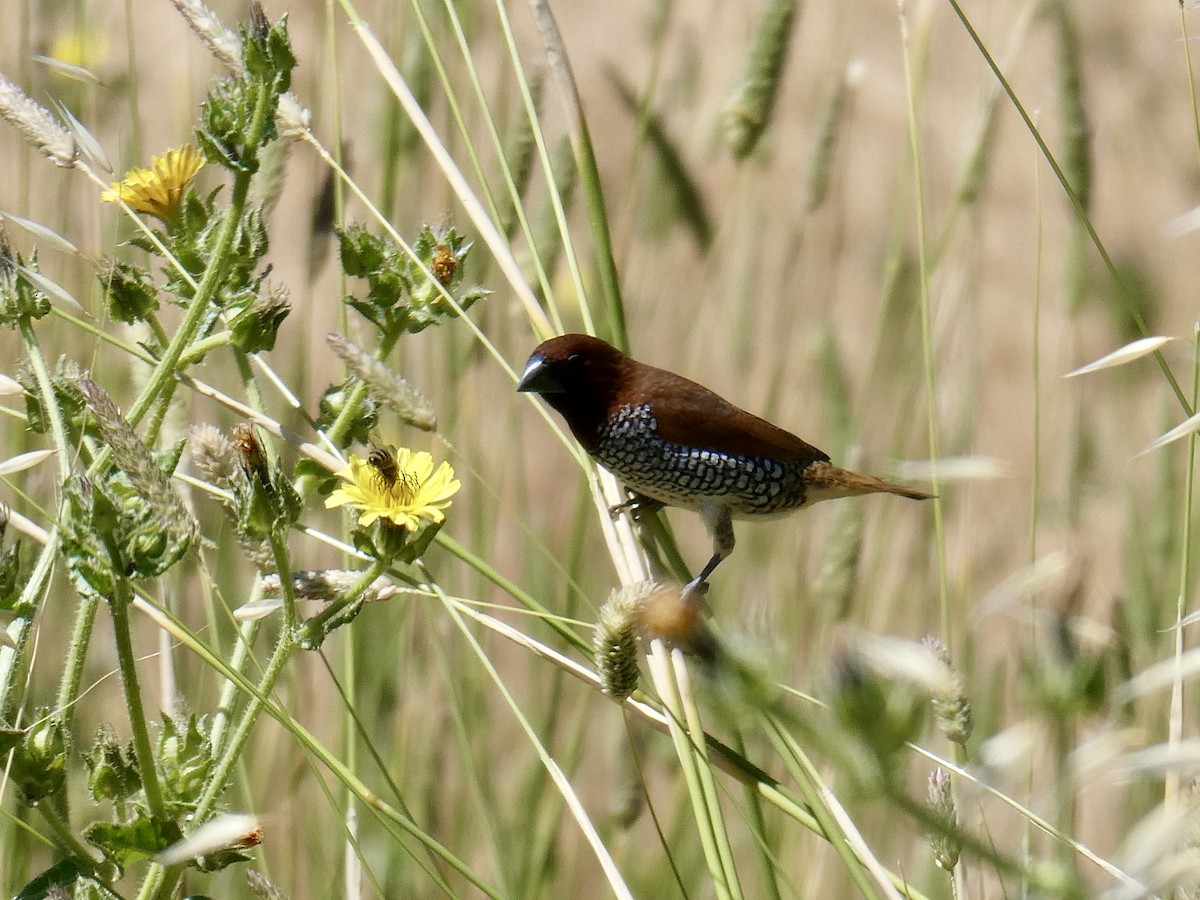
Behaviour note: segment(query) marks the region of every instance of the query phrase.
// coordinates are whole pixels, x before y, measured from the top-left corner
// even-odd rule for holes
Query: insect
[[[449,244],[441,243],[437,245],[430,267],[436,279],[444,286],[448,285],[453,278],[458,261]]]
[[[233,445],[238,454],[242,468],[248,480],[252,483],[256,480],[269,491],[272,489],[269,471],[263,450],[251,425],[247,423],[239,423],[233,427]]]
[[[409,472],[401,469],[392,451],[381,447],[374,447],[367,457],[367,461],[374,471],[374,477],[376,488],[381,491],[394,492],[399,490],[402,497],[416,492],[420,485],[416,476]]]
[[[375,471],[375,477],[381,489],[390,489],[401,476],[401,472],[394,456],[390,450],[378,447],[374,447],[368,455],[367,461]]]

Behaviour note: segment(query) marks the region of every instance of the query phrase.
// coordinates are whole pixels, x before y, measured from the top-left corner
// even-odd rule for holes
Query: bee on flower
[[[324,501],[327,508],[349,505],[359,513],[358,524],[366,528],[381,519],[411,531],[418,530],[423,522],[440,523],[444,521],[444,510],[450,506],[452,496],[462,487],[448,461],[444,461],[435,469],[430,453],[400,448],[393,451],[376,448],[364,459],[352,454],[347,467],[335,474],[344,482]]]

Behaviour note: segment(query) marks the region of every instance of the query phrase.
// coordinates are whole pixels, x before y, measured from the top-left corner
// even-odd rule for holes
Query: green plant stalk
[[[43,802],[38,807],[40,813],[53,834],[58,849],[65,853],[78,870],[103,883],[119,877],[115,867],[102,860],[94,859],[91,850],[78,839],[51,803]]]
[[[556,618],[555,614],[544,605],[481,558],[449,536],[442,530],[435,536],[434,542],[471,567],[483,577],[510,595],[528,609],[545,617],[544,623],[589,660],[594,654],[594,649],[589,641],[576,634],[570,627]]]
[[[926,227],[924,211],[924,188],[916,104],[914,75],[910,56],[907,21],[902,8],[901,25],[906,92],[909,142],[913,168],[918,262],[920,286],[920,309],[923,368],[931,474],[930,480],[933,497],[934,533],[938,567],[939,610],[941,636],[947,647],[953,647],[951,628],[944,522],[937,467],[939,452],[936,387],[934,370],[929,263],[926,244]]]
[[[12,692],[25,657],[32,631],[33,618],[38,605],[36,598],[45,595],[58,553],[58,533],[56,528],[49,532],[47,541],[39,555],[29,579],[22,590],[18,604],[18,608],[29,612],[14,620],[8,633],[16,647],[0,647],[0,718],[11,722]],[[60,715],[69,716],[70,710],[59,703],[56,708]],[[77,694],[79,679],[78,673],[75,680]],[[12,629],[12,625],[16,626],[16,635]]]
[[[235,709],[239,692],[237,683],[228,677],[223,684],[210,731],[210,742],[213,753],[219,755],[222,751],[227,730]],[[229,665],[232,669],[240,673],[250,657],[253,643],[261,627],[261,620],[241,623]],[[252,598],[256,599],[261,596],[261,581],[257,581]]]
[[[294,633],[297,625],[297,615],[295,594],[286,537],[280,534],[277,529],[271,528],[269,540],[279,579],[283,602],[284,616],[284,630]]]
[[[762,865],[762,876],[764,883],[764,894],[772,900],[782,900],[782,895],[777,876],[776,869],[779,865],[775,851],[768,839],[768,828],[760,795],[748,784],[744,791],[749,818],[753,829],[759,837],[756,843]],[[745,745],[740,731],[735,731],[732,741],[734,749],[741,755],[746,755]]]
[[[1198,436],[1194,430],[1188,437],[1184,506],[1181,527],[1181,551],[1179,584],[1174,632],[1174,648],[1176,667],[1171,694],[1168,743],[1172,748],[1178,748],[1182,741],[1185,710],[1182,660],[1185,650],[1185,630],[1182,623],[1186,610],[1191,574],[1192,518],[1194,506],[1195,469]],[[1164,803],[1169,813],[1179,801],[1182,775],[1177,767],[1171,767],[1167,772],[1164,783]],[[1192,397],[1193,407],[1200,401],[1200,323],[1194,330]]]
[[[164,609],[149,604],[161,625],[168,628],[173,637],[190,650],[204,663],[223,677],[236,683],[239,690],[258,701],[263,709],[286,730],[369,808],[381,818],[398,826],[432,851],[485,895],[498,900],[502,895],[488,885],[461,860],[417,826],[414,820],[384,802],[308,731],[257,687],[215,654],[182,623]],[[173,873],[154,863],[137,896],[143,900],[153,897],[166,876],[173,881],[177,880],[182,867]],[[168,889],[161,893],[165,900],[172,892]]]
[[[11,634],[15,648],[0,648],[0,718],[6,717],[15,677],[21,666],[32,630],[32,622],[38,607],[37,598],[43,595],[48,585],[58,548],[58,530],[56,525],[52,530],[15,608],[22,613],[16,621],[16,634]],[[53,385],[31,321],[23,317],[19,323],[19,329],[29,362],[37,383],[39,399],[50,426],[58,462],[60,485],[70,477],[70,449]],[[61,691],[57,711],[68,726],[73,712],[73,704],[64,702]],[[76,629],[87,616],[82,608],[77,612]],[[66,699],[72,702],[77,695],[79,680],[76,676],[75,689]],[[60,500],[59,519],[63,514]],[[91,611],[92,620],[96,610]]]
[[[353,388],[337,418],[326,432],[326,436],[331,444],[338,446],[358,414],[360,405],[367,395],[367,385],[360,380]],[[389,355],[400,337],[400,334],[382,334],[374,357],[382,361]],[[308,479],[300,479],[301,486]],[[303,497],[305,492],[298,487]]]
[[[499,222],[500,216],[493,192],[486,176],[464,115],[454,83],[448,74],[422,5],[414,0],[410,5],[426,46],[428,53],[444,92],[450,116],[463,140],[463,147],[479,185],[489,215],[493,221]],[[452,4],[446,3],[447,12],[455,31],[460,48],[464,50],[463,55],[469,78],[473,84],[483,118],[498,154],[498,159],[503,159],[499,137],[481,88],[461,30],[461,25]]]
[[[148,808],[154,818],[164,821],[168,818],[165,804],[155,765],[155,758],[146,721],[136,669],[136,659],[133,648],[129,616],[129,607],[132,601],[132,592],[128,580],[118,574],[122,553],[107,537],[105,541],[113,570],[114,595],[109,602],[118,660],[136,755],[138,768]]]
[[[576,85],[553,13],[545,0],[531,0],[538,29],[548,50],[552,69],[568,109],[568,127],[578,170],[582,180],[595,251],[596,262],[611,335],[611,343],[627,353],[629,349],[629,340],[601,180],[593,144]],[[584,295],[581,290],[580,296],[582,308]],[[565,221],[559,225],[565,229]]]
[[[541,126],[538,109],[522,65],[519,51],[505,2],[496,2],[495,6],[498,20],[503,32],[507,50],[513,62],[513,73],[519,89],[547,187],[547,196],[559,234],[573,286],[579,301],[579,309],[584,330],[592,334],[595,330],[590,304],[583,282],[577,253],[567,224],[560,178],[556,177],[544,130]],[[561,329],[561,314],[552,289],[544,295],[556,328]],[[555,76],[562,79],[562,71],[558,57],[565,56],[560,45],[546,52]],[[545,43],[549,42],[541,18],[542,8],[535,5],[534,12]],[[563,101],[570,106],[571,90],[567,88],[561,90]],[[527,238],[534,249],[542,243],[534,237],[531,229]],[[542,337],[540,326],[535,321],[534,330]],[[539,265],[546,269],[546,261],[539,258]]]
[[[1197,435],[1193,431],[1188,440],[1186,486],[1181,544],[1182,552],[1174,638],[1174,648],[1177,668],[1172,688],[1168,743],[1173,748],[1178,747],[1183,738],[1184,696],[1181,661],[1186,648],[1182,623],[1186,608],[1188,586],[1191,581],[1191,520],[1194,503],[1194,487]],[[1200,164],[1200,105],[1197,101],[1185,5],[1180,3],[1180,23],[1198,164]],[[1166,775],[1164,786],[1164,804],[1169,815],[1178,803],[1182,774],[1173,766]],[[1200,399],[1200,323],[1194,333],[1192,404],[1195,409]]]
[[[39,398],[45,414],[49,421],[51,432],[57,454],[60,480],[64,482],[71,476],[70,457],[70,447],[52,382],[31,321],[26,316],[19,321],[19,330],[38,388]]]
[[[579,142],[576,150],[578,167],[583,187],[595,249],[596,262],[613,345],[626,352],[630,349],[624,306],[617,272],[601,178],[587,121],[581,114],[579,120]]]
[[[531,252],[531,258],[542,294],[547,298],[553,324],[558,331],[564,331],[557,306],[553,301],[553,288],[522,203],[520,192],[514,180],[504,147],[485,95],[455,3],[446,0],[444,6],[450,21],[496,153],[504,183],[523,237]],[[514,69],[528,114],[531,118],[537,109],[521,67],[515,64]],[[446,81],[433,38],[428,31],[419,3],[413,2],[413,9],[418,15],[429,52],[438,62],[439,75]],[[544,150],[544,136],[539,128],[532,128],[535,141]],[[494,217],[500,218],[490,193],[485,194]],[[469,148],[471,144],[464,126],[460,125]],[[515,52],[515,45],[509,43],[510,56]],[[553,185],[553,179],[547,178],[547,185]],[[485,184],[481,175],[480,183]]]
[[[203,823],[211,811],[243,749],[266,699],[271,693],[289,657],[297,646],[298,629],[284,625],[262,678],[225,749],[216,765],[192,816],[192,822]],[[338,610],[357,599],[384,570],[384,565],[376,560],[342,600]],[[280,579],[284,597],[292,593],[293,615],[295,617],[295,596],[290,575],[281,570]],[[275,551],[275,539],[272,535],[271,547]],[[283,559],[286,564],[287,551],[283,550]]]
[[[822,796],[820,776],[805,753],[773,716],[764,715],[763,728],[797,785],[808,809],[815,815],[820,831],[841,859],[847,871],[864,897],[877,897],[878,893],[865,871],[866,863],[850,843],[847,836]]]
[[[213,351],[229,345],[232,337],[232,332],[228,330],[223,330],[197,340],[188,346],[181,356],[178,364],[180,369],[184,369],[199,361],[207,354]]]
[[[376,559],[371,564],[363,573],[353,587],[337,600],[332,602],[322,611],[305,622],[299,630],[309,634],[316,633],[325,624],[361,597],[370,585],[382,574],[387,570],[387,563]],[[290,591],[290,576],[289,587],[284,589]],[[293,618],[295,613],[293,608]]]
[[[704,737],[705,733],[690,682],[690,674],[682,653],[678,651],[671,651],[670,661],[678,688],[681,705],[686,721],[686,729],[691,751],[694,755],[697,770],[725,882],[732,897],[739,898],[743,896],[725,821]]]
[[[1123,301],[1132,320],[1143,336],[1149,336],[1149,330],[1141,314],[1135,305],[1110,255],[1101,240],[1080,198],[1068,181],[1060,165],[1044,140],[1029,114],[960,6],[958,0],[948,0],[951,6],[972,41],[999,82],[1041,151],[1086,229]],[[1193,415],[1194,411],[1161,351],[1156,349],[1153,355],[1186,417]]]
[[[359,737],[382,777],[387,783],[403,815],[412,819],[412,814],[405,801],[395,778],[372,741],[369,731],[356,711],[357,707],[349,693],[338,679],[325,655],[322,651],[321,656],[334,688],[338,693],[346,712],[346,723]],[[405,843],[405,848],[416,863],[444,893],[451,897],[453,892],[437,868],[437,855],[431,848],[425,847],[429,857],[429,863],[419,859]],[[358,771],[353,759],[347,758],[344,764],[349,771]],[[348,795],[351,801],[360,799],[351,786],[346,784]],[[443,643],[434,641],[435,648],[444,653]],[[512,896],[512,890],[504,890],[504,896]]]
[[[98,599],[92,596],[80,594],[64,668],[61,676],[56,702],[56,709],[68,725],[72,721],[80,689],[88,649],[99,605]],[[54,546],[54,553],[49,554],[52,560],[57,553],[57,547],[48,541],[43,557]]]
[[[210,814],[246,744],[259,715],[297,645],[295,630],[281,627],[280,635],[274,651],[258,685],[224,751],[215,766],[191,820],[196,825],[202,824]],[[183,870],[183,865],[166,867],[154,862],[148,871],[138,896],[140,900],[147,900],[151,895],[166,900],[173,895],[175,886]]]
[[[1187,25],[1186,4],[1181,3],[1179,7],[1182,44],[1187,73],[1187,82],[1193,121],[1194,136],[1196,141],[1197,160],[1200,164],[1200,105],[1198,105],[1195,83],[1193,75],[1193,63],[1190,51],[1190,37]]]
[[[1041,465],[1040,436],[1041,432],[1040,377],[1041,366],[1040,343],[1044,241],[1044,219],[1042,213],[1041,167],[1035,159],[1034,173],[1035,203],[1037,211],[1037,225],[1035,239],[1035,274],[1032,343],[1032,446],[1029,531],[1029,564],[1035,564],[1037,557],[1037,542],[1040,511],[1040,479]],[[1037,596],[1031,592],[1029,599],[1029,646],[1037,647]],[[1026,816],[1022,821],[1022,851],[1027,861],[1031,858],[1033,841],[1032,822]],[[1035,773],[1035,760],[1031,757],[1026,768],[1025,795],[1027,802],[1034,797]]]
[[[236,684],[227,678],[224,683],[210,733],[210,745],[214,754],[220,753],[226,730],[236,702]],[[260,622],[256,621],[243,623],[239,628],[238,636],[230,663],[233,668],[240,672],[250,655],[253,644],[259,630]],[[252,375],[246,355],[239,351],[234,354],[245,392],[253,407],[260,411],[265,408],[257,384]],[[272,551],[279,567],[281,558],[284,566],[291,565],[286,550],[286,540],[277,546],[272,533]],[[262,579],[256,576],[251,592],[251,602],[262,597]],[[292,608],[294,613],[294,587],[289,576],[286,581],[281,581],[281,590],[286,590],[282,585],[287,585],[293,598]]]
[[[1069,712],[1066,716],[1056,717],[1050,726],[1055,773],[1053,794],[1055,807],[1055,824],[1063,833],[1075,834],[1077,807],[1071,761],[1076,733],[1074,714]],[[1077,873],[1074,853],[1068,845],[1059,844],[1059,860],[1073,874]]]
[[[562,796],[573,818],[580,828],[612,891],[621,900],[632,897],[608,849],[600,839],[565,774],[539,738],[479,642],[468,627],[458,607],[427,573],[422,571],[427,583],[423,586],[436,595],[508,707],[540,761],[550,774],[558,791]]]
[[[244,168],[235,175],[229,203],[217,242],[200,283],[176,332],[149,380],[131,407],[127,417],[130,424],[135,427],[157,402],[162,410],[169,404],[175,383],[174,378],[183,354],[195,337],[205,314],[224,280],[234,239],[240,226],[265,129],[270,120],[274,91],[260,89],[246,138]],[[90,470],[94,473],[107,465],[107,456],[102,454],[104,462],[97,461]],[[147,431],[146,442],[152,444],[157,435],[157,426]]]
[[[224,786],[235,763],[243,748],[268,696],[272,691],[296,645],[294,632],[282,629],[274,652],[259,682],[256,692],[252,697],[216,766],[197,805],[193,820],[197,824],[203,823],[211,811]]]
[[[152,334],[162,347],[169,344],[170,339],[158,316],[152,312],[147,317],[144,321],[150,329]]]
[[[688,734],[680,708],[682,703],[679,685],[670,661],[671,651],[656,639],[652,644],[648,659],[652,679],[666,710],[669,730],[691,802],[704,856],[712,879],[712,887],[719,900],[729,900],[733,895],[714,832],[716,828],[698,771],[699,765],[693,742]]]

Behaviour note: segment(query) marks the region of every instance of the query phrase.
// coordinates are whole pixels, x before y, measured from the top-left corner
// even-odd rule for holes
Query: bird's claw
[[[616,520],[622,513],[633,510],[637,502],[632,499],[609,507],[608,511],[611,519]]]
[[[633,519],[637,519],[643,511],[652,511],[662,508],[663,504],[658,501],[636,494],[625,501],[609,507],[609,513],[612,519],[616,519],[623,513],[629,513]]]

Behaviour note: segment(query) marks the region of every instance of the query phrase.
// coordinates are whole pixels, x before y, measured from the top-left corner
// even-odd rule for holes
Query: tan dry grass
[[[680,4],[673,10],[657,107],[699,179],[717,224],[717,243],[706,261],[682,233],[658,237],[640,231],[633,191],[646,185],[646,172],[630,173],[634,127],[602,75],[608,65],[639,86],[649,67],[648,19],[643,9],[566,2],[557,11],[580,83],[607,183],[635,353],[645,360],[679,370],[823,446],[827,425],[815,346],[825,327],[836,334],[855,398],[855,429],[871,469],[893,456],[923,456],[919,378],[867,380],[889,246],[913,247],[903,81],[894,2],[806,5],[767,148],[740,171],[715,140],[718,114],[736,76],[754,17],[735,3]],[[1178,415],[1150,363],[1075,385],[1057,376],[1123,343],[1110,315],[1094,298],[1072,319],[1059,303],[1068,208],[1015,114],[1003,102],[991,149],[992,171],[979,215],[966,215],[933,284],[944,450],[998,457],[1013,469],[1007,480],[947,488],[950,583],[964,606],[1026,560],[1031,444],[1030,340],[1036,227],[1045,224],[1041,548],[1072,548],[1089,562],[1089,609],[1103,619],[1123,587],[1126,498],[1150,492],[1153,465],[1129,460]],[[1169,4],[1080,4],[1088,108],[1094,120],[1095,221],[1110,250],[1143,266],[1156,287],[1155,331],[1187,337],[1195,316],[1196,236],[1167,237],[1165,223],[1195,203],[1197,173],[1175,9]],[[562,558],[575,505],[573,464],[497,371],[461,334],[410,344],[396,367],[430,394],[458,453],[457,466],[479,473],[457,502],[455,532],[467,542],[491,543],[490,560],[506,573],[522,572],[522,523]],[[804,601],[833,511],[819,508],[803,519],[739,529],[739,554],[722,568],[714,593],[723,619],[786,635],[778,649],[795,666],[795,681],[808,683],[824,664],[825,645],[807,633]],[[123,91],[101,92],[78,113],[124,167],[185,138],[212,66],[168,3],[132,2],[143,154],[138,160],[124,153],[130,133]],[[930,15],[930,51],[922,104],[922,137],[931,235],[947,216],[990,75],[945,6],[917,3],[913,15]],[[338,325],[334,267],[306,285],[308,204],[323,175],[304,149],[294,149],[272,236],[276,278],[292,286],[298,306],[273,357],[310,404],[336,371],[322,334]],[[854,603],[854,617],[868,626],[914,637],[937,626],[928,533],[917,513],[896,501],[867,501],[866,567],[877,572]],[[113,250],[114,218],[83,180],[53,171],[3,128],[0,149],[11,176],[0,181],[0,206],[59,229],[91,254]],[[798,220],[820,89],[852,58],[866,64],[826,206],[805,223]],[[372,191],[379,183],[383,91],[339,17],[336,27],[345,129],[358,179]],[[321,5],[301,2],[290,9],[301,64],[296,91],[314,108],[316,129],[331,147],[329,60]],[[1039,23],[1010,71],[1015,88],[1057,146],[1052,46]],[[1062,517],[1073,409],[1078,402],[1096,428],[1097,459],[1077,529]],[[462,218],[431,165],[417,160],[402,171],[395,222]],[[477,314],[515,363],[534,344],[510,297],[501,289]],[[125,68],[120,6],[84,4],[88,26],[111,41],[99,75],[114,84]],[[978,636],[981,674],[1009,655],[1025,627],[988,622]],[[15,28],[0,33],[0,71],[33,73],[34,94],[63,88],[18,55],[25,46]],[[977,12],[985,39],[1002,49],[1018,15],[1017,4],[993,4]],[[42,262],[49,275],[89,297],[87,266],[48,252]],[[35,7],[29,46],[41,50],[69,20],[66,11]],[[503,78],[501,49],[490,31],[473,47],[485,76]],[[696,522],[676,516],[686,556],[699,562],[706,545]],[[603,564],[589,568],[584,587],[595,603],[605,595],[612,576]],[[891,352],[918,370],[918,333],[907,329]],[[385,38],[396,5],[374,2],[361,10]],[[1111,847],[1116,838],[1089,814],[1082,837]],[[520,5],[515,9],[529,61],[537,58],[536,42]],[[398,719],[397,738],[417,732],[415,699]],[[452,384],[441,379],[447,355],[464,365],[466,376]],[[498,527],[470,532],[478,506]],[[321,695],[317,669],[296,688]],[[550,603],[566,593],[554,582],[541,584]],[[1042,209],[1035,202],[1034,169],[1042,167]],[[1186,340],[1167,353],[1182,371]],[[583,215],[575,212],[575,233],[586,242]],[[9,451],[25,448],[20,436],[11,432]],[[482,483],[499,488],[499,500],[488,499]],[[236,5],[214,4],[232,21]]]

